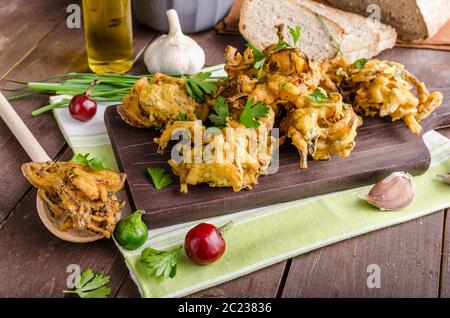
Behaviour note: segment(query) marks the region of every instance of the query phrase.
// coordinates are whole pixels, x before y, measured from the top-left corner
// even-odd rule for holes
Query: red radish
[[[193,262],[199,265],[205,265],[216,261],[224,254],[226,247],[226,243],[223,237],[224,232],[232,225],[232,222],[228,222],[225,226],[218,228],[211,224],[206,223],[202,223],[196,226],[189,231],[186,236],[184,245],[186,254],[191,260]]]
[[[84,94],[75,95],[70,102],[69,107],[69,112],[73,118],[83,122],[86,122],[90,120],[95,116],[97,109],[97,104],[95,100],[90,97],[93,89],[100,81],[95,79],[90,85],[87,90]]]

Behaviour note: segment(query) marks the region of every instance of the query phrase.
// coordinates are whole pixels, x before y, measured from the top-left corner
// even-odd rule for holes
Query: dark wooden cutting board
[[[120,167],[128,176],[126,187],[133,209],[144,209],[147,213],[144,218],[154,227],[164,226],[228,213],[352,188],[373,183],[392,172],[401,170],[417,175],[426,171],[430,163],[430,155],[421,136],[414,136],[402,121],[392,122],[386,118],[365,118],[363,126],[359,128],[355,148],[348,158],[333,157],[330,161],[308,161],[308,169],[299,169],[299,157],[295,148],[287,142],[280,148],[280,159],[278,173],[260,177],[257,187],[250,191],[245,190],[235,193],[229,188],[211,188],[207,185],[189,186],[188,194],[180,193],[178,181],[162,190],[156,190],[146,172],[147,167],[163,166],[170,171],[167,161],[170,157],[170,149],[162,155],[156,152],[157,147],[152,139],[159,134],[151,129],[141,129],[128,126],[118,115],[114,105],[106,110],[105,121],[114,150]],[[424,131],[450,125],[450,103],[445,103],[421,123]]]

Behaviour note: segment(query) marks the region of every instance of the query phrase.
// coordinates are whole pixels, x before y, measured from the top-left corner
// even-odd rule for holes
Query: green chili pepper
[[[114,236],[119,245],[124,248],[128,250],[134,250],[138,248],[143,245],[146,241],[148,237],[148,229],[146,225],[142,220],[142,216],[145,212],[141,210],[139,210],[119,221],[114,232]]]

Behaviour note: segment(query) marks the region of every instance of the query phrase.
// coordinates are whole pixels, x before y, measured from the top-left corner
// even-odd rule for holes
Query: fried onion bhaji
[[[283,105],[290,102],[295,104],[303,95],[307,94],[317,88],[321,79],[321,67],[316,63],[311,61],[305,53],[298,49],[286,47],[278,48],[277,43],[267,47],[264,51],[266,57],[262,69],[259,71],[253,67],[254,54],[252,49],[247,48],[242,56],[235,48],[228,46],[225,51],[225,58],[226,62],[225,67],[228,77],[219,87],[218,95],[225,97],[229,103],[235,107],[235,104],[242,104],[242,97],[247,97],[257,102],[262,102],[272,107],[276,113],[279,105]],[[278,25],[280,41],[283,41],[282,30]]]
[[[73,162],[49,162],[41,163],[33,162],[22,165],[23,174],[32,185],[39,189],[38,194],[41,199],[47,203],[55,219],[62,230],[73,229],[101,234],[106,238],[110,237],[120,216],[120,212],[125,203],[120,201],[116,198],[115,193],[122,189],[126,178],[125,174],[120,174],[108,169],[94,170],[87,166],[77,164]]]
[[[314,160],[331,160],[331,154],[336,154],[343,157],[347,157],[353,149],[355,144],[356,130],[362,123],[362,119],[355,113],[350,105],[342,102],[342,96],[337,93],[331,93],[327,99],[319,103],[314,101],[309,97],[303,97],[303,106],[292,109],[283,119],[280,125],[280,129],[283,134],[292,140],[300,155],[300,168],[307,168],[307,160],[309,154]]]
[[[336,87],[344,94],[345,100],[353,105],[355,111],[362,116],[390,116],[393,121],[402,119],[414,134],[420,134],[422,129],[419,123],[438,107],[442,104],[443,96],[440,92],[434,92],[430,94],[425,85],[405,69],[402,64],[374,59],[369,60],[362,66],[355,63],[345,66],[345,62],[342,58],[333,60],[325,67],[326,76],[322,80],[327,83],[330,89],[330,83],[335,83]],[[413,92],[414,87],[418,96]]]
[[[136,82],[133,88],[124,98],[122,105],[117,108],[119,114],[124,121],[132,126],[142,128],[154,127],[160,129],[164,128],[165,125],[177,120],[180,113],[184,114],[187,120],[194,120],[198,119],[203,120],[208,116],[209,110],[207,104],[197,102],[187,94],[185,87],[185,82],[183,78],[177,78],[159,73],[155,73],[149,83],[148,77],[143,77]]]
[[[231,187],[236,192],[242,189],[252,189],[258,182],[258,178],[261,174],[265,174],[271,162],[271,156],[274,146],[278,144],[277,140],[272,139],[268,133],[273,126],[275,117],[274,111],[270,109],[267,117],[259,119],[260,127],[254,130],[247,129],[231,116],[227,118],[227,125],[224,129],[214,128],[215,131],[205,135],[202,139],[200,147],[195,147],[194,138],[195,125],[198,125],[197,129],[203,134],[207,129],[198,121],[177,121],[167,127],[159,139],[155,139],[159,146],[159,150],[163,151],[176,129],[184,129],[188,131],[192,142],[188,144],[186,149],[180,146],[177,150],[189,160],[178,160],[170,159],[169,163],[174,174],[180,177],[180,191],[184,193],[188,192],[188,185],[194,185],[205,183],[212,187]],[[251,145],[251,140],[258,143],[254,149]],[[196,155],[203,159],[199,162],[195,162]],[[206,148],[210,155],[205,158]],[[227,152],[231,154],[231,158],[227,158]]]

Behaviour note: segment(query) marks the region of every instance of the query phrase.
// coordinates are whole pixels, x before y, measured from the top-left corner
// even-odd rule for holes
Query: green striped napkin
[[[143,297],[180,297],[233,279],[294,256],[352,237],[413,219],[445,208],[450,207],[449,186],[435,181],[436,174],[450,172],[450,140],[432,130],[423,136],[432,157],[431,168],[424,174],[414,178],[416,186],[416,197],[408,207],[398,212],[382,212],[366,203],[359,197],[369,191],[370,187],[363,187],[341,192],[245,211],[203,220],[220,226],[233,219],[235,226],[226,234],[227,250],[223,257],[215,263],[207,266],[198,266],[191,263],[184,254],[180,258],[176,277],[172,279],[163,279],[147,277],[137,269],[140,251],[148,245],[156,249],[164,249],[181,244],[187,231],[201,220],[164,228],[150,230],[148,242],[140,249],[135,251],[126,251],[118,247],[123,255],[131,275]],[[103,156],[112,167],[117,166],[103,121],[104,106],[99,108],[99,113],[90,123],[82,124],[71,119],[66,109],[55,109],[54,115],[67,141],[75,153],[90,153],[95,156]],[[52,102],[58,101],[56,96]]]
[[[370,186],[363,187],[341,192],[265,207],[204,220],[219,226],[224,224],[230,220],[234,220],[234,227],[226,233],[227,249],[223,257],[215,263],[207,266],[198,266],[190,262],[184,254],[180,258],[175,279],[165,279],[147,277],[141,273],[136,265],[139,260],[140,251],[147,246],[157,249],[165,249],[182,243],[186,232],[200,221],[149,231],[149,239],[141,249],[130,252],[120,248],[131,274],[143,297],[180,297],[233,279],[289,258],[342,240],[396,224],[408,221],[445,208],[450,207],[449,186],[434,180],[437,174],[450,171],[450,140],[432,130],[423,136],[432,155],[432,163],[430,169],[423,175],[414,177],[416,188],[416,196],[413,202],[405,209],[395,212],[381,211],[367,204],[359,197],[369,191]]]

